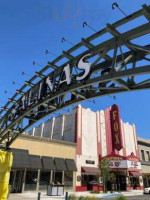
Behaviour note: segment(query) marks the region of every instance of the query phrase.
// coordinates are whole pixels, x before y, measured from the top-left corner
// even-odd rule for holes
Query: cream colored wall
[[[49,138],[56,140],[62,140],[71,142],[75,142],[75,115],[76,110],[73,110],[71,114],[66,114],[56,117],[54,117],[50,119],[44,123],[38,127],[32,129],[34,130],[30,131],[30,135],[31,135]]]
[[[85,158],[86,160],[89,159],[97,159],[97,139],[96,122],[96,113],[91,111],[90,109],[84,109],[83,107],[82,112],[82,154]]]
[[[11,148],[25,149],[29,150],[29,154],[44,156],[58,157],[65,158],[70,158],[76,160],[76,145],[74,144],[71,145],[71,144],[55,142],[48,141],[47,139],[37,139],[36,137],[30,136],[23,136],[19,138],[11,145]]]
[[[106,133],[105,119],[105,115],[103,110],[102,109],[99,113],[100,117],[100,128],[101,142],[102,148],[101,146],[102,152],[102,156],[106,156],[107,154],[107,148]]]
[[[96,113],[88,109],[81,108],[81,106],[79,106],[79,108],[78,117],[82,116],[82,120],[79,120],[78,127],[78,134],[81,134],[82,138],[82,155],[77,155],[77,166],[78,170],[76,174],[76,177],[79,176],[81,176],[81,166],[88,167],[97,167],[98,163],[97,148],[97,139],[96,120]],[[90,160],[95,162],[95,164],[88,164],[87,165],[86,160]],[[79,183],[76,178],[76,185],[76,186],[80,186],[81,184],[81,180]],[[80,117],[79,119],[81,119]]]
[[[142,173],[144,174],[147,173],[145,174],[150,174],[150,166],[144,165],[142,165]]]
[[[123,123],[124,135],[125,143],[126,147],[125,145],[126,150],[126,154],[127,156],[131,154],[133,152],[136,156],[136,144],[137,140],[136,142],[133,129],[133,126],[128,123]]]

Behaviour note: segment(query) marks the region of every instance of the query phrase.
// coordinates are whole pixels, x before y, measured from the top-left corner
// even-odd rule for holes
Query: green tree
[[[98,166],[100,171],[100,177],[102,178],[103,182],[103,192],[107,192],[107,181],[110,181],[111,182],[115,180],[115,174],[112,172],[110,166],[109,168],[109,163],[110,161],[106,159],[103,159],[99,164]]]

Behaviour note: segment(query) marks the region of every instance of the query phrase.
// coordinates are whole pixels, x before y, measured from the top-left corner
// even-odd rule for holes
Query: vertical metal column
[[[39,191],[39,187],[40,179],[40,169],[38,169],[37,182],[36,191]]]
[[[62,173],[62,184],[64,184],[64,170]]]
[[[26,175],[26,168],[25,168],[23,176],[23,180],[22,187],[22,191],[23,193],[25,189],[25,185]]]
[[[50,175],[50,183],[54,182],[53,181],[53,170],[51,170]]]

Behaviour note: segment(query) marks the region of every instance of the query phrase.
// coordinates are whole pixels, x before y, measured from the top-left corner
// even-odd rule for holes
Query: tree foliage
[[[110,166],[109,168],[109,163],[110,161],[106,159],[103,159],[99,164],[98,166],[100,171],[100,177],[102,178],[103,182],[103,191],[106,192],[107,192],[107,184],[106,186],[107,181],[110,181],[111,182],[115,180],[115,174],[112,172]]]

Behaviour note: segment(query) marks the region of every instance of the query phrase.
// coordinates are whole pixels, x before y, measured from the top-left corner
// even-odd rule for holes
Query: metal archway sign
[[[102,96],[110,94],[136,90],[146,89],[150,89],[150,79],[146,78],[145,74],[150,74],[150,65],[137,65],[135,64],[144,60],[150,62],[149,54],[150,56],[150,44],[147,40],[147,45],[142,46],[137,43],[133,42],[134,39],[138,39],[150,33],[150,6],[144,5],[143,4],[142,9],[120,20],[113,24],[107,24],[107,27],[85,39],[82,38],[81,42],[77,44],[67,51],[63,51],[61,55],[51,62],[50,62],[42,69],[33,76],[29,81],[25,81],[25,83],[13,96],[0,111],[1,116],[0,123],[0,144],[7,148],[8,148],[17,137],[36,122],[46,116],[62,108],[86,99]],[[123,25],[127,25],[133,20],[137,19],[143,15],[147,22],[125,32],[121,33],[117,30]],[[112,37],[95,45],[93,41],[102,37],[109,33]],[[142,77],[142,81],[135,80],[135,77],[140,76]],[[86,48],[86,50],[82,52],[82,48]],[[59,67],[58,62],[62,64]],[[47,70],[52,69],[50,73]]]

